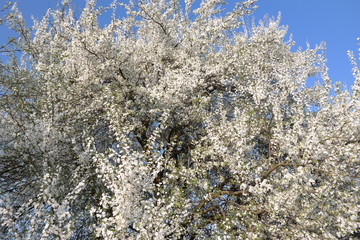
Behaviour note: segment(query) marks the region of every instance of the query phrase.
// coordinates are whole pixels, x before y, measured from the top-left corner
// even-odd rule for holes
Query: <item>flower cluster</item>
[[[36,21],[31,29],[27,28],[15,5],[5,19],[19,36],[3,47],[10,60],[1,64],[0,79],[0,239],[262,239],[340,239],[355,238],[359,228],[360,78],[354,55],[349,53],[355,79],[352,91],[343,91],[339,84],[332,85],[327,73],[322,45],[304,50],[293,51],[293,41],[286,39],[287,28],[280,25],[280,19],[266,18],[258,24],[247,25],[243,19],[256,9],[255,0],[247,0],[236,5],[233,10],[226,10],[224,1],[216,0],[184,0],[164,0],[114,1],[107,7],[101,6],[94,0],[87,0],[81,15],[76,17],[68,1],[63,1],[58,10],[49,10],[41,21]],[[310,88],[307,84],[307,78],[317,76],[321,81]],[[99,17],[103,22],[107,12],[113,13],[105,26],[99,26]]]

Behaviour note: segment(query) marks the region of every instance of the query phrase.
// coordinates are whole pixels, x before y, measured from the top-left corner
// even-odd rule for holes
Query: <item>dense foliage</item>
[[[125,3],[114,2],[108,7],[98,7],[96,0],[88,0],[80,16],[75,17],[70,4],[64,0],[57,10],[49,10],[42,20],[27,28],[15,5],[8,13],[4,9],[2,18],[18,35],[0,48],[9,61],[1,63],[0,78],[0,189],[0,239],[342,239],[354,237],[359,226],[360,88],[360,73],[356,65],[356,57],[350,54],[356,80],[350,91],[344,91],[339,84],[332,85],[327,73],[322,46],[294,51],[292,39],[286,40],[287,29],[279,24],[279,19],[265,19],[258,24],[244,24],[255,7],[255,0],[248,0],[238,4],[231,11],[223,11],[222,0],[141,0]],[[98,25],[104,13],[111,15],[106,26]],[[309,77],[321,80],[313,86],[307,84]]]

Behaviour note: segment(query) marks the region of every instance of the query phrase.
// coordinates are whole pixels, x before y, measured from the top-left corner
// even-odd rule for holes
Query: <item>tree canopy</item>
[[[35,21],[31,29],[27,27],[16,5],[1,12],[2,18],[17,33],[0,50],[8,58],[0,64],[0,239],[269,239],[353,239],[359,228],[360,91],[360,73],[356,65],[357,58],[350,52],[355,81],[350,91],[344,90],[339,83],[333,84],[328,76],[323,46],[294,50],[285,26],[280,25],[280,18],[266,18],[258,23],[249,24],[246,20],[256,8],[255,0],[240,1],[232,10],[225,10],[223,0],[160,0],[114,1],[108,6],[99,6],[96,0],[88,0],[80,15],[76,17],[69,1],[63,1],[56,10],[49,10],[41,21]],[[112,13],[104,27],[98,20],[106,12]],[[311,87],[307,82],[311,76],[320,80]]]

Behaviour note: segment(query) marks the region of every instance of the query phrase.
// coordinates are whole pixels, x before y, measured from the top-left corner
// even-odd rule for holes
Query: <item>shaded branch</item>
[[[294,167],[303,166],[304,168],[305,164],[288,163],[280,162],[282,163],[278,163],[272,166],[265,172],[264,173],[262,176],[262,180],[266,179],[270,174],[278,168],[280,167],[287,166],[292,166]]]

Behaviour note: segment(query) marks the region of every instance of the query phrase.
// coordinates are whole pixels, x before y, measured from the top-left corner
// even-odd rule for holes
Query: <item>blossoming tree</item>
[[[32,28],[28,29],[15,5],[4,19],[19,34],[0,49],[10,60],[1,64],[0,131],[0,179],[1,239],[342,239],[354,237],[359,226],[360,92],[360,73],[356,65],[356,58],[350,54],[356,80],[350,91],[343,91],[338,84],[332,85],[327,75],[323,47],[294,51],[292,39],[286,40],[287,29],[279,24],[279,19],[265,19],[256,25],[244,24],[244,20],[255,8],[255,0],[242,1],[230,11],[222,11],[222,0],[184,0],[141,0],[124,3],[115,1],[108,7],[98,7],[96,0],[88,0],[80,16],[76,18],[67,0],[56,10],[49,10],[41,21],[35,22]],[[113,13],[103,28],[97,22],[104,12]],[[310,76],[317,76],[321,81],[310,88],[306,83]]]

